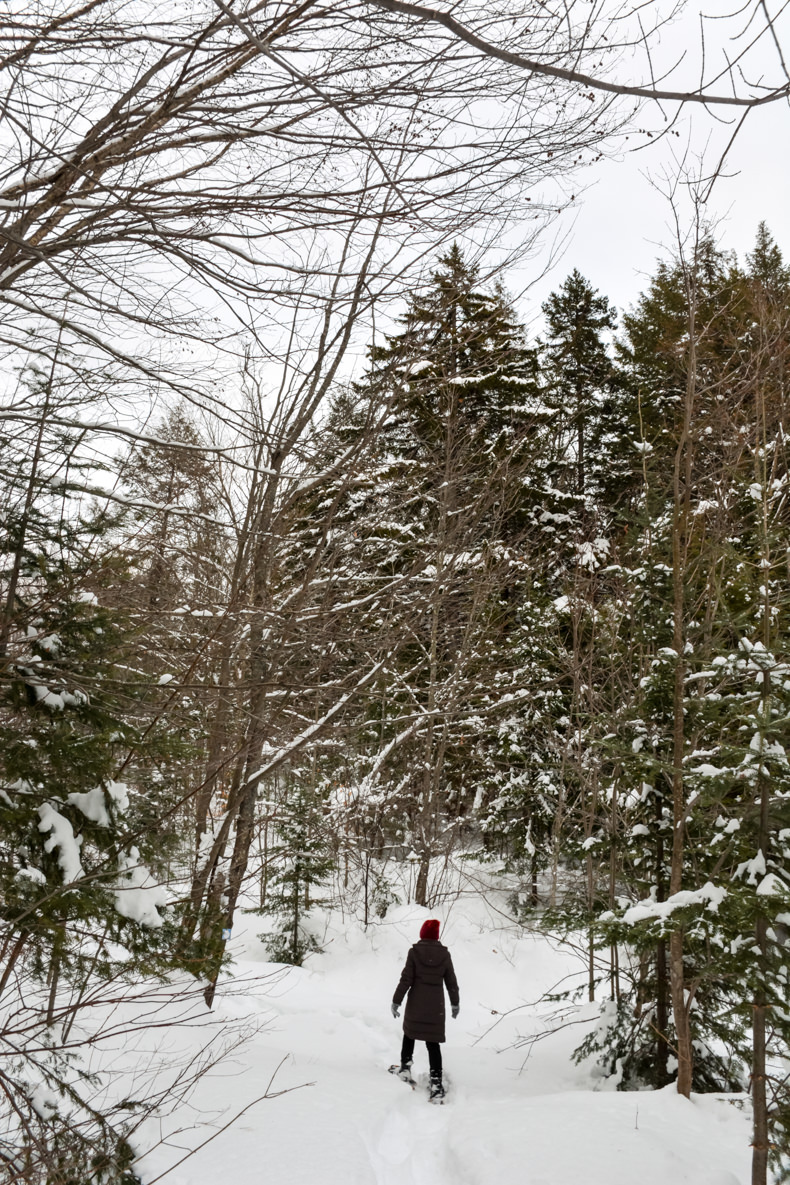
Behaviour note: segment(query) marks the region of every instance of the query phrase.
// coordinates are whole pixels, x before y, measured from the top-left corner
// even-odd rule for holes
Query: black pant
[[[426,1041],[429,1060],[430,1074],[432,1078],[441,1079],[442,1075],[442,1060],[441,1047],[439,1043]],[[401,1055],[401,1066],[411,1062],[413,1058],[415,1040],[404,1034]]]

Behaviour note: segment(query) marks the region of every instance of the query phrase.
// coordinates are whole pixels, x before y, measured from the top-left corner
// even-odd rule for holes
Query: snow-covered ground
[[[591,1023],[588,1004],[570,1019],[576,1022],[532,1046],[513,1047],[514,1039],[544,1030],[551,1006],[534,1004],[545,990],[584,974],[578,958],[536,934],[517,930],[493,905],[473,896],[433,913],[444,921],[442,938],[451,949],[461,989],[461,1017],[449,1020],[444,1056],[449,1095],[444,1107],[429,1106],[425,1089],[413,1091],[386,1072],[399,1053],[401,1022],[391,1018],[390,1001],[406,952],[428,913],[416,907],[398,906],[367,929],[335,915],[329,920],[325,954],[311,956],[303,968],[273,968],[257,936],[261,919],[248,915],[232,939],[236,962],[218,994],[212,1018],[221,1039],[255,1028],[249,1039],[201,1079],[191,1098],[169,1115],[147,1122],[134,1138],[138,1148],[152,1148],[135,1166],[147,1185],[163,1179],[171,1185],[627,1185],[747,1185],[750,1175],[748,1110],[742,1100],[713,1096],[678,1097],[672,1087],[660,1092],[619,1093],[594,1080],[590,1068],[573,1066],[569,1055]],[[183,1065],[207,1035],[197,1023],[146,1035],[143,1043],[164,1055],[166,1068]],[[418,1044],[414,1070],[424,1083],[428,1075],[425,1048]],[[118,1054],[132,1055],[135,1038],[126,1038]]]

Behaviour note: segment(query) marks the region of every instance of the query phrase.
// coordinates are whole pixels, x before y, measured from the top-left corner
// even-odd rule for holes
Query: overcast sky
[[[632,134],[626,146],[648,144],[643,150],[624,152],[602,162],[582,175],[581,184],[586,187],[575,213],[564,215],[559,228],[568,235],[563,254],[546,277],[536,282],[518,305],[525,315],[535,314],[546,295],[558,286],[573,267],[577,267],[621,309],[633,302],[673,235],[671,209],[651,183],[650,175],[660,181],[666,172],[678,172],[673,156],[689,145],[692,157],[704,153],[706,166],[715,165],[733,130],[712,118],[701,108],[689,109],[678,127],[682,135],[653,142]],[[784,101],[752,111],[734,143],[722,176],[716,181],[707,207],[710,220],[718,221],[721,243],[741,255],[752,248],[758,222],[764,219],[790,261],[790,110]],[[685,49],[687,57],[669,81],[670,85],[694,85],[698,52],[698,4],[688,8],[686,18],[665,33],[661,44],[666,60],[679,58]],[[766,38],[752,53],[746,65],[751,79],[760,76],[779,86],[786,80],[773,44]],[[723,35],[719,45],[732,57],[734,23],[707,24],[709,61],[714,50],[710,28]],[[509,276],[508,286],[512,291],[529,282],[537,266]],[[651,115],[644,111],[639,121],[653,128],[661,127],[661,114],[653,104]],[[706,12],[721,15],[731,7],[727,0],[709,0]],[[785,14],[782,25],[790,48],[790,21]],[[769,8],[779,9],[779,0],[769,0]],[[549,258],[548,242],[542,259]],[[724,82],[716,89],[727,92]]]

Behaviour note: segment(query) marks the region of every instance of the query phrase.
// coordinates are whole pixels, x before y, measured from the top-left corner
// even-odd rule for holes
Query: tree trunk
[[[222,641],[219,682],[215,708],[212,716],[211,727],[209,735],[205,779],[195,798],[195,858],[198,859],[203,836],[208,826],[209,812],[219,773],[226,763],[225,755],[228,743],[228,698],[230,679],[230,656],[233,639],[229,636],[229,631],[225,629]]]
[[[758,949],[757,983],[752,1002],[752,1050],[751,1089],[753,1110],[752,1161],[752,1185],[767,1185],[769,1142],[766,1076],[766,1023],[768,1004],[764,983],[767,966],[768,940],[768,918],[761,910],[755,920],[755,936]],[[770,727],[770,671],[763,670],[761,711],[762,721],[758,767],[759,817],[758,848],[768,866],[770,844],[770,781],[764,771],[764,741],[763,730]],[[770,643],[770,616],[767,612],[764,633],[765,643]]]
[[[673,646],[675,653],[673,700],[673,749],[672,774],[673,836],[670,872],[670,896],[681,892],[683,883],[686,812],[683,762],[685,754],[685,584],[690,520],[692,477],[692,452],[691,429],[696,393],[697,344],[696,340],[697,260],[696,253],[691,270],[685,264],[689,351],[687,365],[683,421],[674,462],[672,539],[673,553]],[[686,996],[684,970],[684,933],[681,927],[670,935],[669,950],[671,999],[677,1044],[678,1069],[677,1090],[686,1097],[690,1097],[693,1071],[693,1052],[689,1012]]]
[[[269,872],[268,868],[269,854],[269,846],[268,842],[269,826],[271,816],[267,813],[263,821],[262,835],[263,841],[261,852],[262,857],[259,904],[262,911],[265,907],[267,899]]]
[[[293,903],[292,934],[292,958],[295,965],[298,960],[298,945],[300,914],[300,865],[297,859],[294,866]]]
[[[53,951],[52,959],[50,967],[50,989],[48,999],[46,1022],[47,1026],[51,1027],[54,1022],[55,1008],[60,975],[60,965],[61,961],[60,948],[60,941],[58,941]]]
[[[669,1047],[667,1040],[668,1015],[667,951],[665,940],[659,940],[656,947],[655,957],[656,963],[656,1027],[658,1031],[656,1042],[656,1086],[661,1087],[665,1086],[669,1079],[668,1063]]]
[[[684,860],[685,804],[683,765],[685,747],[684,695],[685,687],[685,664],[684,659],[682,566],[676,579],[675,612],[675,641],[674,720],[672,787],[673,797],[673,837],[670,876],[670,896],[682,891]],[[673,1016],[676,1036],[678,1067],[677,1091],[686,1097],[690,1097],[693,1071],[693,1051],[686,995],[683,957],[684,951],[684,933],[681,927],[671,934],[669,943],[670,985]],[[678,538],[675,549],[677,554],[681,549]]]
[[[23,950],[30,933],[23,929],[19,934],[8,957],[6,965],[0,978],[0,996],[3,993],[13,971],[13,969]]]
[[[585,490],[585,459],[584,436],[584,420],[579,412],[579,420],[577,430],[577,447],[578,451],[577,462],[577,486],[579,494],[582,495]],[[577,396],[580,406],[581,396]]]
[[[770,1148],[766,1066],[767,1043],[766,1024],[769,1003],[765,989],[768,949],[768,918],[761,908],[761,898],[755,922],[755,938],[759,950],[757,983],[752,1002],[752,1050],[751,1089],[753,1110],[752,1159],[752,1185],[767,1185],[769,1152]],[[766,776],[764,747],[766,731],[771,727],[771,672],[765,668],[762,673],[760,746],[758,758],[758,773],[759,817],[757,846],[768,868],[770,845],[770,778]],[[766,461],[768,455],[764,389],[758,385],[756,396],[757,423],[761,449],[755,449],[755,476],[762,489],[761,517],[760,521],[762,564],[766,573],[770,570],[770,552],[769,515],[766,493],[769,483]],[[763,602],[762,639],[766,655],[771,652],[772,628],[770,584],[766,574],[763,580]]]
[[[237,818],[235,841],[229,869],[226,915],[226,926],[232,926],[234,910],[240,894],[248,864],[250,851],[254,836],[255,806],[258,796],[258,780],[246,785]]]
[[[667,943],[662,938],[657,942],[655,954],[656,988],[656,1085],[663,1088],[669,1080],[668,1060],[669,1048],[667,1037],[669,1016],[668,1011],[669,1001],[667,971]],[[663,818],[662,797],[656,789],[655,799],[656,841],[656,864],[655,873],[657,902],[663,902],[666,898],[665,863],[664,840],[660,829]]]
[[[767,1003],[764,989],[760,985],[754,995],[753,1001],[751,1089],[753,1110],[752,1159],[752,1185],[767,1185],[768,1156],[769,1150],[766,1078],[766,1021]],[[756,926],[756,938],[762,952],[766,951],[767,935],[767,924],[765,918],[758,918]]]
[[[691,1094],[693,1071],[693,1054],[689,1010],[690,1001],[686,1002],[686,989],[683,960],[684,948],[684,933],[681,928],[671,933],[669,945],[670,981],[673,1016],[676,1032],[678,1069],[677,1088],[678,1092],[688,1098]]]
[[[224,874],[219,870],[212,881],[207,895],[206,910],[203,916],[201,930],[201,944],[205,950],[213,953],[215,948],[219,948],[219,955],[212,956],[217,959],[217,963],[212,965],[212,977],[204,989],[204,997],[209,1008],[213,1006],[219,967],[224,949],[224,943],[222,938],[221,901],[225,886]]]
[[[190,891],[190,901],[181,924],[179,941],[183,952],[192,940],[203,907],[205,898],[220,861],[223,857],[231,830],[240,803],[242,776],[247,762],[243,753],[236,765],[233,784],[225,813],[209,853],[193,875]]]
[[[588,1001],[592,1003],[595,999],[595,970],[594,955],[595,929],[592,921],[594,902],[594,879],[592,854],[589,850],[586,855],[587,898],[590,921],[588,933]]]
[[[430,853],[421,855],[415,887],[415,902],[422,907],[427,907],[427,893],[430,865]]]
[[[51,399],[51,375],[46,387],[45,401],[41,413],[24,503],[8,584],[0,627],[0,659],[5,657],[13,619],[17,588],[25,546],[28,524],[34,500],[45,427]]]

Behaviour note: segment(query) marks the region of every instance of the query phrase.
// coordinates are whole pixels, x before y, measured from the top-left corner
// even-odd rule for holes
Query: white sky
[[[671,211],[666,200],[650,183],[649,174],[659,179],[672,162],[667,141],[645,150],[598,164],[588,175],[578,211],[563,216],[559,229],[568,235],[561,256],[545,277],[535,282],[519,305],[529,316],[575,266],[620,309],[631,305],[674,236]],[[708,206],[710,218],[717,222],[722,245],[742,255],[752,249],[758,223],[764,219],[785,254],[790,260],[790,113],[785,106],[754,113],[752,127],[745,127],[729,160],[728,171],[732,176],[717,179]],[[507,286],[512,290],[530,282],[529,271],[509,274]],[[548,260],[549,244],[542,259]]]
[[[594,166],[579,179],[584,189],[576,211],[564,215],[558,229],[568,235],[561,259],[518,302],[521,313],[531,322],[539,313],[539,305],[575,266],[619,308],[632,304],[673,238],[671,209],[649,180],[677,170],[671,154],[681,154],[687,143],[695,157],[704,152],[706,166],[715,164],[732,133],[732,124],[725,126],[699,108],[688,109],[678,127],[682,135],[653,142],[633,134],[625,147],[645,143],[644,150],[621,153]],[[758,223],[764,219],[790,261],[790,109],[785,101],[751,111],[728,157],[723,176],[717,180],[707,207],[710,220],[717,222],[721,244],[742,255],[752,248]],[[694,86],[698,43],[698,4],[691,5],[684,19],[663,36],[662,52],[673,61],[687,48],[686,60],[665,86]],[[751,80],[760,75],[776,86],[786,81],[773,44],[765,41],[752,52],[748,67]],[[512,293],[529,283],[540,269],[541,261],[507,276],[506,285]],[[733,23],[708,24],[708,60],[713,61],[710,28],[728,35],[720,44],[732,56]],[[638,117],[643,126],[661,127],[661,114],[655,105]],[[706,11],[719,16],[737,5],[726,0],[707,0]],[[785,53],[790,62],[790,20],[784,15]],[[736,117],[733,109],[720,109],[729,121]],[[542,259],[544,267],[551,253],[547,242]],[[633,80],[644,73],[633,63]],[[728,93],[724,79],[715,90]],[[780,3],[769,0],[769,7],[775,11]]]

